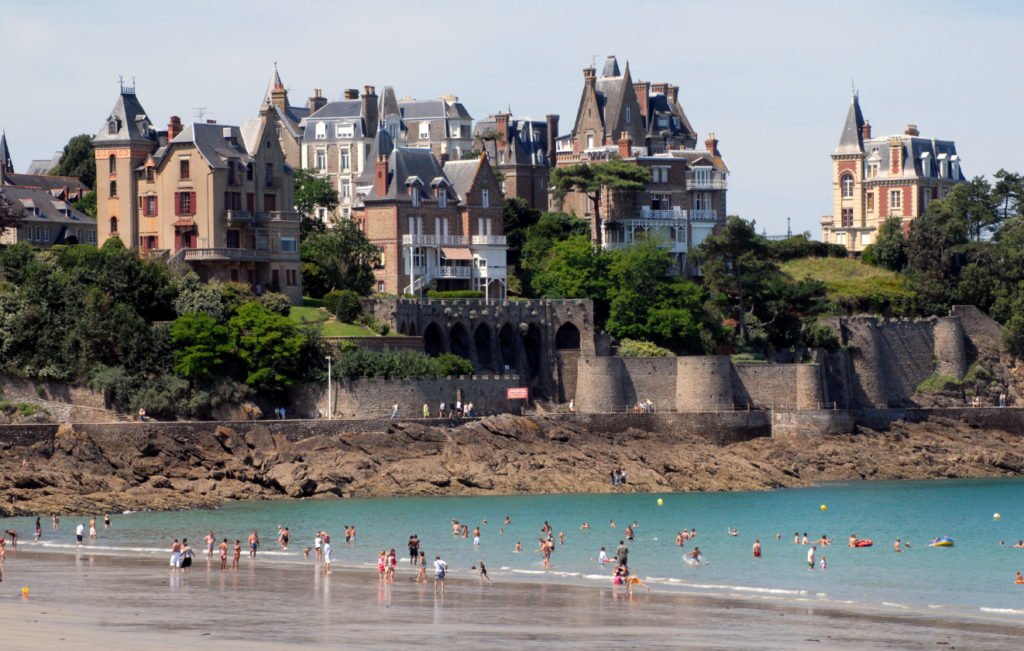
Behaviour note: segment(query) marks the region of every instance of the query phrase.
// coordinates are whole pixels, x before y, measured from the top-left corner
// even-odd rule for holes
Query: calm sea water
[[[1014,585],[1014,571],[1024,571],[1024,550],[1010,547],[1024,536],[1024,479],[911,482],[863,482],[755,493],[558,495],[286,501],[228,504],[216,511],[112,514],[113,528],[104,531],[99,513],[99,540],[88,545],[95,553],[152,555],[155,563],[167,563],[171,538],[188,537],[203,558],[202,538],[209,529],[219,538],[245,539],[254,528],[260,532],[262,562],[302,565],[302,549],[312,545],[314,531],[323,528],[331,534],[336,564],[375,567],[378,550],[394,547],[403,559],[409,534],[418,534],[429,559],[440,554],[457,574],[468,575],[470,566],[483,558],[496,581],[552,581],[608,586],[611,567],[601,569],[595,560],[602,545],[612,557],[628,523],[638,522],[634,541],[627,541],[631,569],[656,590],[764,600],[794,601],[877,609],[925,611],[938,615],[987,614],[1024,619],[1024,585]],[[31,543],[34,518],[9,518],[0,525],[18,530],[27,549],[65,551],[73,547],[74,525],[83,519],[67,516],[56,532],[44,516],[42,543]],[[833,546],[817,549],[827,557],[828,569],[807,570],[805,546],[792,543],[796,531],[811,538],[834,537]],[[552,570],[544,570],[537,542],[544,521],[565,535],[565,545],[556,545]],[[451,517],[483,531],[481,545],[451,535]],[[695,568],[682,562],[681,556],[697,544],[709,564]],[[278,525],[289,527],[293,538],[288,552],[281,551],[275,540]],[[850,533],[875,541],[873,548],[849,549],[845,545]],[[677,548],[674,537],[682,528],[697,528],[697,538]],[[926,543],[941,535],[955,539],[953,548],[929,548]],[[344,544],[343,525],[357,526],[357,541]],[[891,548],[897,536],[911,548],[897,555]],[[754,559],[750,548],[756,538],[762,542],[763,557]],[[413,571],[400,561],[399,574]],[[523,544],[523,553],[513,552],[517,540]],[[726,531],[730,526],[740,530],[735,538]]]

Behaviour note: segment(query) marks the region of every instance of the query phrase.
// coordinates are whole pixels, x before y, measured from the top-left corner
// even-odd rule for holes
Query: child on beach
[[[482,584],[485,578],[488,582],[492,582],[487,573],[487,571],[483,561],[481,559],[478,563],[478,567],[477,571],[480,576],[480,583]]]
[[[419,562],[420,568],[417,577],[413,580],[418,583],[422,577],[424,582],[427,582],[428,578],[427,579],[426,565],[425,552],[420,550],[419,555]]]

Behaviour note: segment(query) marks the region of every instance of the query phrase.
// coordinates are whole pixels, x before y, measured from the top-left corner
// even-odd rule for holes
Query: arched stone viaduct
[[[580,299],[554,300],[505,301],[471,299],[433,300],[387,299],[366,302],[376,316],[401,334],[422,336],[425,351],[430,354],[452,353],[470,360],[478,373],[518,373],[536,396],[565,402],[575,394],[578,359],[580,355],[592,356],[596,353],[592,301]]]

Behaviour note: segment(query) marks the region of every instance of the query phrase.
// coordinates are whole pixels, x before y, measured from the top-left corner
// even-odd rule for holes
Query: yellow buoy
[[[821,512],[822,511],[826,511],[827,510],[827,506],[824,504],[823,503],[820,507]]]
[[[993,519],[999,521],[1001,517],[999,513],[995,513],[993,517],[995,518]]]
[[[657,503],[660,506],[664,505],[663,504],[663,500],[662,498],[658,498]]]
[[[27,598],[28,594],[28,588],[23,586],[22,593],[23,598]]]

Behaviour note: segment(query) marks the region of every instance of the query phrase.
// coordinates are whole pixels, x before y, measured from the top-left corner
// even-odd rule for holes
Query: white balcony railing
[[[718,220],[718,212],[715,210],[690,210],[685,212],[687,212],[688,218],[692,221],[704,221],[713,222]]]
[[[727,188],[727,183],[724,175],[718,173],[707,176],[699,176],[692,172],[687,172],[685,176],[687,189],[694,190],[723,190]]]
[[[459,235],[418,235],[406,234],[402,236],[402,246],[465,246],[469,245],[469,238]]]
[[[302,217],[301,213],[288,211],[270,211],[256,213],[256,220],[263,222],[269,221],[272,222],[300,222]]]
[[[667,209],[653,209],[648,206],[641,206],[641,216],[645,219],[686,219],[686,211],[678,207],[674,207]]]
[[[502,235],[473,235],[471,238],[471,244],[478,246],[506,246],[506,236]]]
[[[226,211],[227,221],[235,223],[249,223],[253,221],[253,212],[246,210],[235,210],[230,209]]]
[[[269,252],[260,250],[222,247],[224,248],[189,248],[183,249],[179,252],[186,262],[199,261],[230,260],[235,261],[269,261]]]
[[[472,269],[470,267],[458,266],[439,266],[434,269],[435,273],[435,277],[449,279],[453,278],[462,279],[466,279],[471,278]]]

